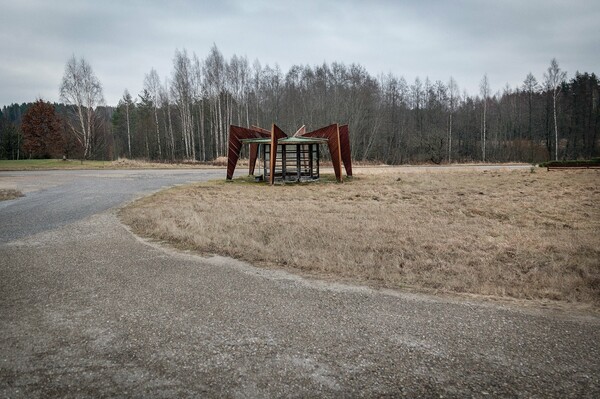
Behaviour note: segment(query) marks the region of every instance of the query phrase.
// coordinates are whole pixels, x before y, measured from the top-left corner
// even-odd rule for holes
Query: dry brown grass
[[[108,162],[106,166],[107,169],[167,169],[190,168],[198,168],[216,166],[223,166],[218,162],[204,162],[204,163],[195,161],[185,162],[178,162],[174,163],[170,162],[157,162],[122,158],[117,159],[119,160]]]
[[[261,265],[277,265],[323,275],[362,280],[387,286],[516,298],[558,300],[600,305],[600,172],[593,170],[562,171],[526,170],[475,171],[462,169],[431,172],[409,172],[404,168],[385,168],[371,170],[343,184],[327,183],[276,186],[248,183],[207,183],[172,189],[138,201],[123,209],[120,216],[136,233],[202,252],[230,256]]]
[[[220,167],[224,167],[226,168],[228,164],[228,158],[225,156],[221,156],[214,159],[215,160],[205,162],[205,164]],[[240,170],[245,168],[249,166],[249,162],[248,158],[239,158],[237,164],[237,169]]]
[[[15,199],[24,196],[23,193],[17,190],[11,189],[4,189],[0,188],[0,201],[9,200]]]

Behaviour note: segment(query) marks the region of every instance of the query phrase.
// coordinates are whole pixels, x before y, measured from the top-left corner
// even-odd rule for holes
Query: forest
[[[287,71],[234,55],[227,60],[215,45],[204,59],[183,50],[175,50],[171,75],[162,77],[152,68],[143,78],[143,91],[133,95],[124,87],[122,97],[116,107],[104,104],[101,83],[86,60],[73,58],[67,62],[60,89],[60,103],[52,104],[54,113],[45,108],[45,114],[52,122],[41,122],[45,118],[36,118],[36,102],[4,106],[0,113],[0,159],[60,157],[113,160],[119,158],[142,159],[166,162],[206,162],[226,155],[228,125],[271,127],[273,122],[290,134],[304,124],[309,131],[332,123],[349,124],[353,159],[360,161],[400,164],[468,162],[539,162],[555,159],[586,159],[600,156],[600,83],[595,73],[577,72],[569,79],[554,58],[538,80],[533,73],[524,71],[523,82],[517,87],[506,86],[493,92],[487,75],[482,75],[479,93],[466,93],[451,76],[447,82],[417,77],[412,83],[392,73],[373,76],[360,64],[326,63],[319,65],[294,65]],[[79,84],[90,93],[86,96],[77,96]],[[50,123],[54,129],[48,129],[44,123]]]

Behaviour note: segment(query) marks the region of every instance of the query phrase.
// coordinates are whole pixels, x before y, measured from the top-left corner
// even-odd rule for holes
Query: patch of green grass
[[[64,161],[61,159],[31,159],[27,160],[0,160],[0,170],[32,170],[55,169],[100,169],[108,167],[113,163],[109,161],[93,161],[87,160],[83,161],[77,160],[68,160]]]
[[[215,166],[210,163],[190,162],[183,163],[157,162],[150,162],[142,160],[135,160],[121,159],[114,161],[75,160],[49,159],[33,159],[29,160],[0,160],[0,170],[8,171],[47,170],[72,170],[105,169],[117,170],[128,169],[199,169],[203,168],[210,169],[218,168],[220,166]]]

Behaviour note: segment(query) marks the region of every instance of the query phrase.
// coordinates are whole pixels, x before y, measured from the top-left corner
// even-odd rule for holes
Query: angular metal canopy
[[[312,143],[327,143],[337,181],[342,182],[341,164],[344,164],[347,176],[352,176],[351,154],[348,125],[333,124],[307,133],[304,126],[298,129],[292,137],[288,137],[277,125],[273,124],[271,131],[258,127],[245,128],[233,125],[230,126],[228,152],[227,180],[231,180],[233,176],[243,143],[247,143],[250,147],[249,174],[253,174],[258,154],[258,144],[270,144],[269,168],[270,172],[270,184],[274,184],[277,150],[277,146],[282,145]]]

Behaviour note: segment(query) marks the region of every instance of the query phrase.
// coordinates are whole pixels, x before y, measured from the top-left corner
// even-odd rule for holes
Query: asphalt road
[[[600,397],[600,317],[592,314],[418,295],[307,279],[281,271],[262,270],[237,261],[217,257],[204,258],[159,247],[134,237],[115,217],[115,207],[141,195],[175,184],[224,176],[223,171],[179,170],[151,171],[87,171],[0,173],[0,185],[24,189],[26,197],[0,204],[0,397],[362,397]]]

